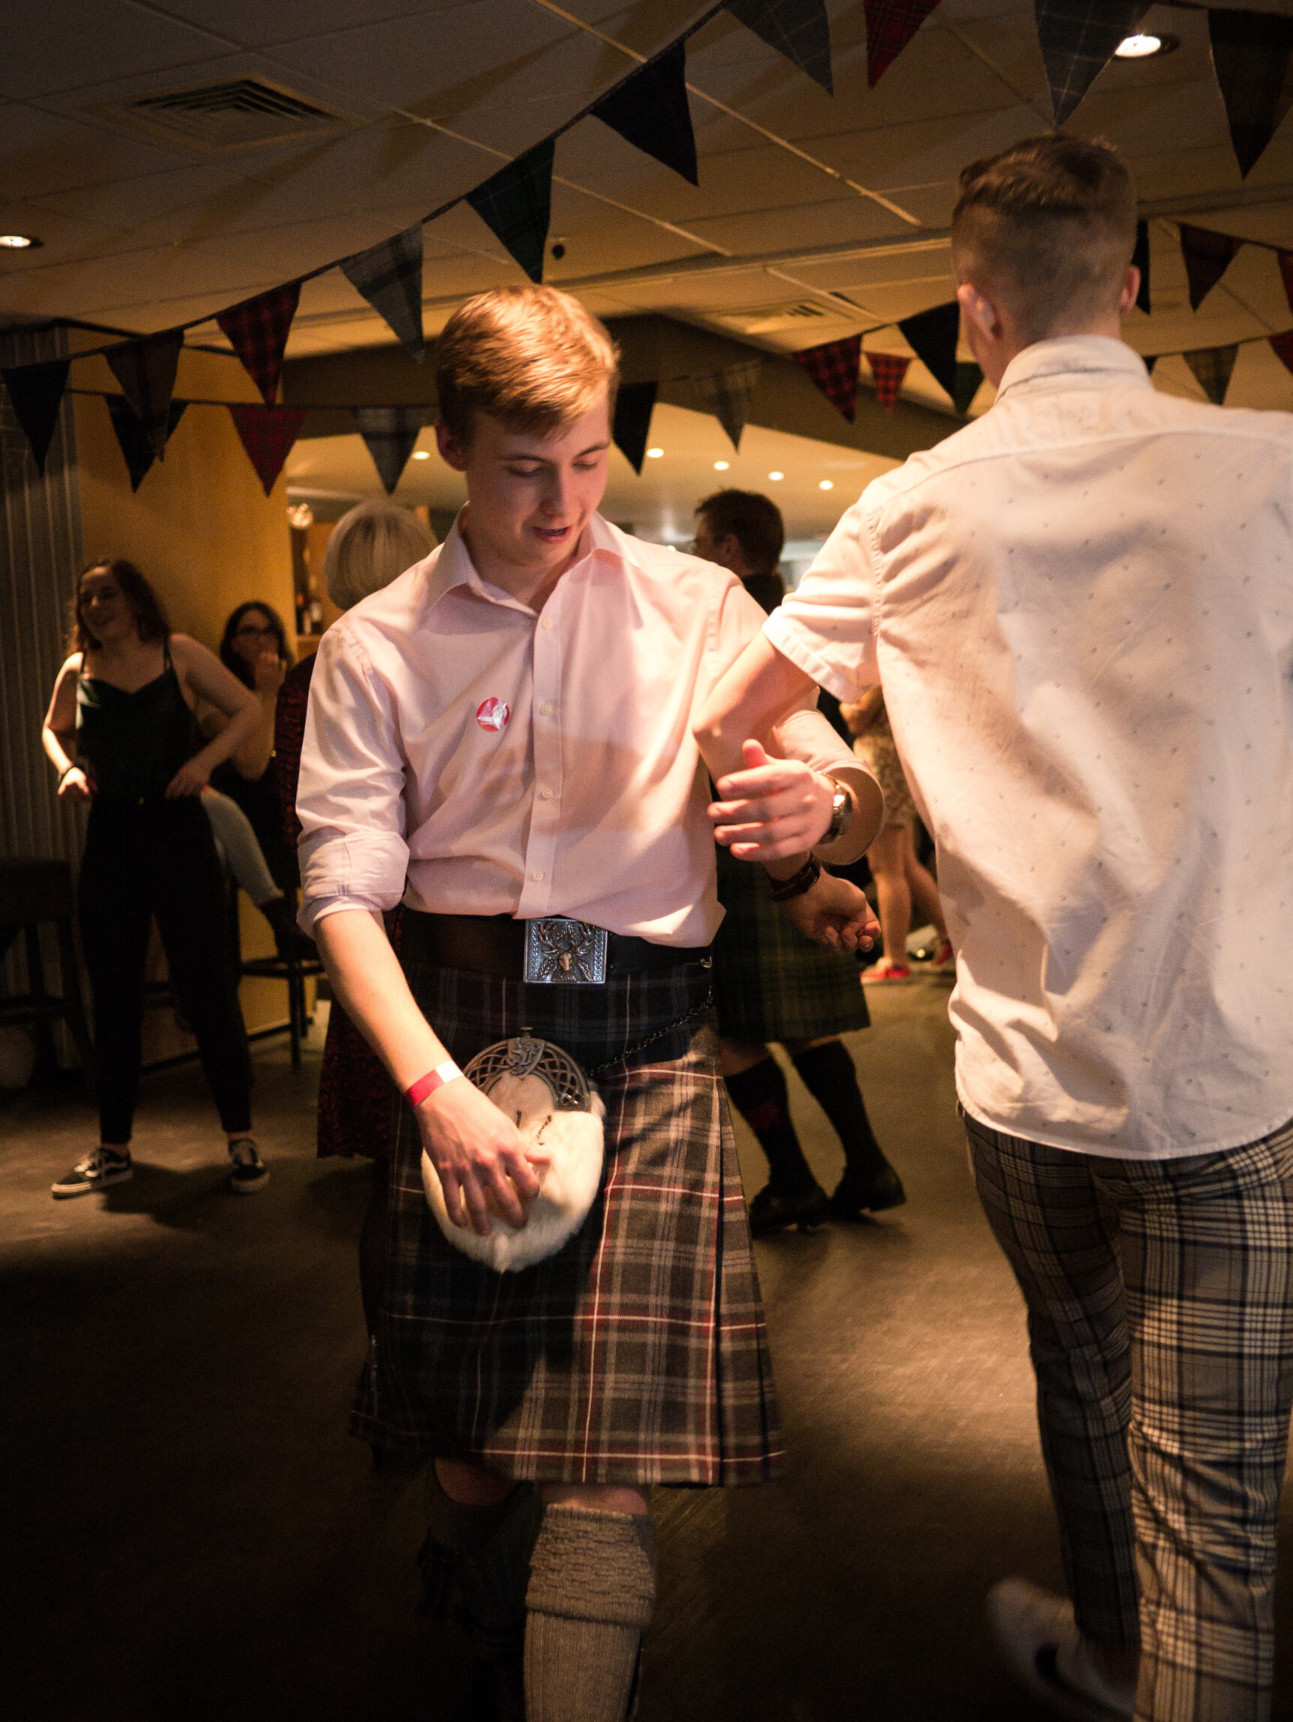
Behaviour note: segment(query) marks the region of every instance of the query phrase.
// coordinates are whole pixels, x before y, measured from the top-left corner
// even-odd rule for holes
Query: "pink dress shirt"
[[[400,901],[420,911],[533,918],[559,913],[670,946],[704,946],[720,925],[707,777],[691,730],[714,683],[760,629],[765,614],[734,577],[708,562],[630,537],[594,515],[575,560],[540,612],[480,579],[456,526],[431,556],[347,612],[323,637],[312,681],[298,788],[305,927],[341,909],[385,910]],[[781,726],[784,752],[841,777],[863,775],[854,756],[816,711],[802,711]]]

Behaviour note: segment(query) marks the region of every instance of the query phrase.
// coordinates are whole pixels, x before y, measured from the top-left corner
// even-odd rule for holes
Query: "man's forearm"
[[[381,1058],[398,1087],[403,1089],[448,1059],[448,1052],[427,1022],[410,991],[407,980],[378,917],[364,909],[346,909],[324,917],[315,923],[315,938],[339,1002]]]

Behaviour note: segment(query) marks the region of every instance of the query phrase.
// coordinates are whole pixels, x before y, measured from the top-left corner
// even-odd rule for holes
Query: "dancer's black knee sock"
[[[782,1189],[801,1188],[814,1182],[813,1175],[805,1159],[789,1112],[787,1087],[783,1071],[770,1055],[751,1068],[725,1079],[732,1101],[755,1135],[769,1162],[771,1184]]]
[[[822,1108],[843,1144],[847,1167],[868,1172],[888,1163],[871,1127],[851,1056],[841,1040],[833,1039],[823,1044],[806,1048],[792,1056],[794,1065],[805,1085]]]

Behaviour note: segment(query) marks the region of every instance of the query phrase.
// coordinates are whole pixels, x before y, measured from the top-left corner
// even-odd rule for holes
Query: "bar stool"
[[[76,912],[70,864],[60,859],[28,858],[0,861],[0,958],[21,932],[24,938],[29,991],[16,995],[0,996],[0,1024],[11,1026],[37,1025],[39,1069],[57,1068],[50,1025],[60,1019],[68,1025],[86,1081],[93,1092],[95,1084],[94,1054],[81,994],[78,964],[72,929]],[[46,985],[39,933],[41,923],[52,923],[56,929],[59,970],[59,992],[52,995]]]

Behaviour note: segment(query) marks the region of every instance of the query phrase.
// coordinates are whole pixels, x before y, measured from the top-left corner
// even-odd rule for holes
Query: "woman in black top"
[[[92,564],[80,578],[69,656],[60,672],[42,734],[45,748],[59,775],[59,797],[91,802],[78,892],[80,928],[93,995],[101,1141],[51,1189],[56,1196],[72,1196],[108,1187],[131,1176],[130,1140],[140,1072],[144,969],[151,917],[157,920],[175,992],[192,1028],[229,1143],[232,1189],[257,1190],[268,1176],[250,1134],[250,1064],[227,931],[223,873],[199,796],[214,767],[247,741],[257,722],[256,701],[207,649],[185,635],[170,633],[162,608],[143,575],[129,562],[119,559]],[[192,708],[199,697],[224,713],[229,721],[219,736],[201,747]]]

